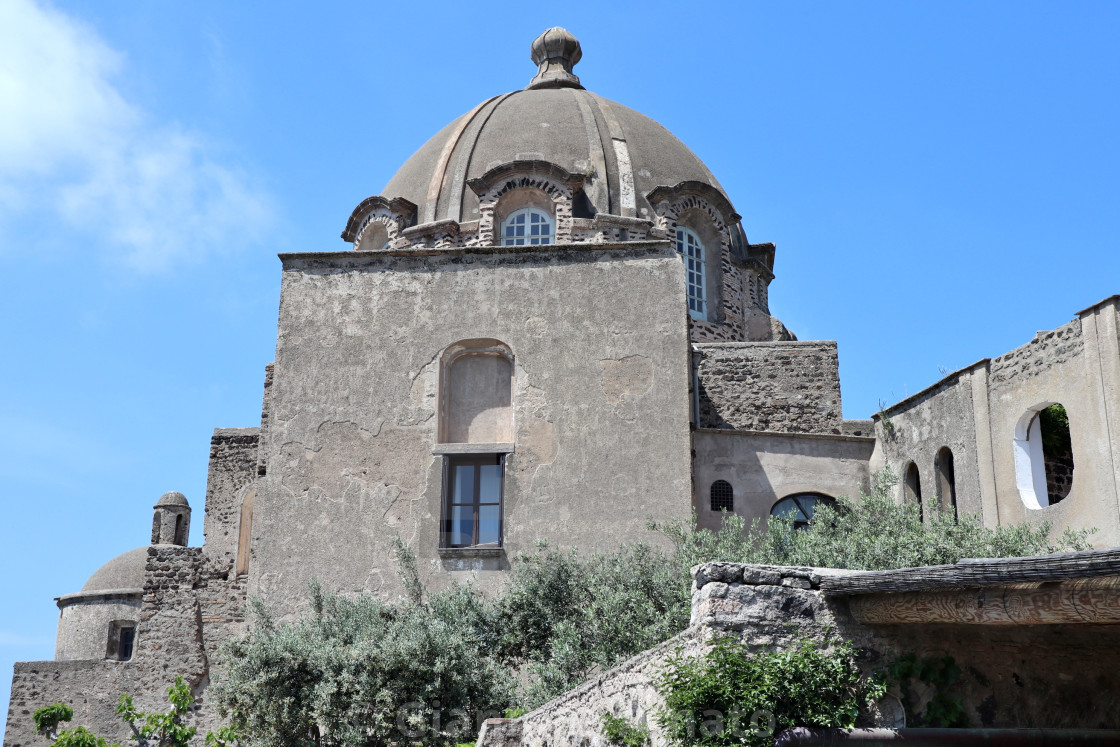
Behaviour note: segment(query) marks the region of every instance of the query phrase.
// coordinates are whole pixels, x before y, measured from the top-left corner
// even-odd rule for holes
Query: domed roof
[[[671,187],[686,181],[701,182],[724,192],[704,163],[666,128],[643,114],[583,89],[571,68],[582,54],[578,42],[563,29],[549,29],[534,42],[531,54],[541,69],[528,88],[488,99],[442,129],[405,162],[380,194],[407,199],[418,207],[418,223],[449,220],[464,222],[478,219],[478,198],[466,183],[496,166],[513,161],[546,161],[586,177],[584,190],[596,212],[652,219],[654,213],[645,196],[659,186]]]
[[[189,507],[188,501],[184,495],[177,491],[170,491],[161,496],[154,507],[167,506],[178,506]]]
[[[105,564],[94,573],[82,588],[81,592],[89,592],[126,589],[142,589],[144,585],[145,569],[147,561],[148,546],[131,550],[116,557]]]

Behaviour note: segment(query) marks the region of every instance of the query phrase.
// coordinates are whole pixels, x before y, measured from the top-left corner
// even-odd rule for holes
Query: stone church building
[[[492,97],[444,127],[348,216],[339,251],[283,254],[276,359],[266,367],[260,426],[215,430],[211,444],[202,546],[188,545],[190,507],[184,495],[167,492],[155,505],[151,543],[109,561],[79,591],[61,596],[55,661],[16,664],[4,746],[46,743],[32,732],[31,711],[59,699],[73,704],[76,722],[118,738],[126,736],[114,711],[120,692],[134,693],[139,708],[162,708],[168,683],[184,674],[199,699],[203,730],[215,719],[205,696],[218,643],[244,628],[243,604],[251,594],[282,614],[298,613],[311,578],[324,579],[335,591],[396,593],[395,537],[410,545],[433,584],[474,573],[482,585],[499,583],[517,555],[538,543],[605,551],[644,535],[646,520],[696,517],[702,527],[716,527],[722,510],[761,520],[780,512],[807,521],[817,503],[866,489],[872,472],[888,465],[901,477],[898,499],[981,516],[986,525],[1045,519],[1060,529],[1094,527],[1097,546],[1120,545],[1120,296],[1079,311],[1074,320],[1005,355],[978,362],[864,421],[842,418],[836,341],[799,341],[768,309],[768,289],[775,276],[775,244],[753,243],[719,181],[689,149],[656,121],[586,90],[574,70],[582,51],[572,34],[555,27],[531,43],[538,70],[525,89]]]

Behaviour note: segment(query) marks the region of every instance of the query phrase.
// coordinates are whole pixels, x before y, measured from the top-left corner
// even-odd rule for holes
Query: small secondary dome
[[[149,548],[145,546],[131,550],[120,555],[107,562],[93,574],[82,588],[81,592],[91,592],[113,590],[140,589],[144,587],[145,570]]]
[[[169,506],[189,506],[187,499],[183,494],[177,491],[170,491],[161,496],[154,507]]]
[[[666,128],[645,115],[583,89],[572,68],[583,56],[579,41],[565,29],[552,28],[533,41],[530,55],[539,68],[528,88],[492,97],[444,127],[405,162],[380,193],[387,199],[403,199],[416,206],[417,224],[445,221],[467,222],[479,219],[479,198],[468,184],[499,165],[518,161],[550,163],[581,177],[587,212],[653,219],[654,211],[646,196],[658,187],[672,187],[685,182],[702,183],[727,196],[705,164]]]

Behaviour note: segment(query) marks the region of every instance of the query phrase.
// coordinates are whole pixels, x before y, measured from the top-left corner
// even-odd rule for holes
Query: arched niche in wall
[[[957,514],[957,503],[955,483],[955,469],[953,453],[948,447],[943,447],[936,453],[934,466],[935,470],[938,495],[941,511],[950,512],[955,518]]]
[[[924,514],[922,503],[921,482],[919,469],[914,462],[910,462],[905,469],[904,477],[903,490],[904,498],[907,503],[915,503],[919,508],[920,517],[924,518]]]
[[[1017,488],[1025,506],[1034,511],[1063,500],[1071,492],[1075,466],[1069,418],[1066,409],[1060,403],[1046,402],[1030,408],[1020,419],[1016,426],[1013,445]]]
[[[513,439],[512,393],[513,389],[513,355],[509,347],[500,341],[492,339],[463,340],[447,348],[441,361],[441,400],[440,441],[444,443],[511,443]]]

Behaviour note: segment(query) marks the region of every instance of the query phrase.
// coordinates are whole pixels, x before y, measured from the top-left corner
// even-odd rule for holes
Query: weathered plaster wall
[[[691,489],[688,432],[688,342],[681,261],[666,243],[629,244],[625,247],[511,248],[466,252],[286,255],[277,354],[270,394],[268,439],[262,443],[266,464],[255,502],[254,535],[270,538],[255,549],[250,574],[251,590],[288,611],[304,600],[307,581],[315,577],[340,590],[376,589],[391,594],[399,583],[390,543],[398,535],[416,550],[423,571],[438,578],[443,570],[479,570],[484,579],[542,538],[558,545],[604,550],[643,530],[647,517],[687,516]],[[438,552],[443,458],[437,451],[440,352],[458,341],[486,338],[506,343],[514,355],[514,450],[507,458],[504,505],[505,547],[496,558]]]
[[[232,563],[237,553],[241,503],[247,489],[257,477],[257,448],[259,437],[259,428],[219,428],[214,431],[211,440],[206,492],[204,533],[207,556],[214,562],[224,560]]]
[[[1116,296],[1080,313],[1077,319],[1055,330],[1037,334],[1031,342],[991,361],[988,392],[990,410],[998,516],[1001,523],[1024,521],[1050,521],[1059,529],[1066,527],[1099,529],[1091,540],[1098,546],[1120,545],[1120,463],[1116,460],[1120,439],[1120,351],[1117,341],[1117,300]],[[1068,412],[1075,467],[1071,492],[1062,502],[1035,510],[1028,509],[1020,498],[1016,480],[1013,446],[1016,426],[1029,411],[1049,402],[1061,403]]]
[[[974,369],[968,368],[953,373],[934,386],[889,408],[889,429],[880,422],[878,432],[881,450],[874,464],[875,469],[888,465],[900,479],[896,489],[896,500],[903,501],[903,477],[908,464],[913,461],[919,470],[922,499],[927,515],[941,498],[935,467],[936,458],[940,449],[947,447],[952,452],[958,515],[982,514],[981,487],[977,453],[977,428],[973,400]]]
[[[55,660],[103,659],[107,653],[110,624],[115,621],[138,621],[141,607],[141,593],[137,588],[132,594],[123,589],[119,593],[107,592],[89,592],[82,594],[69,595],[62,600],[56,642]]]
[[[981,361],[950,376],[885,411],[892,428],[886,429],[881,415],[875,419],[880,448],[872,461],[872,469],[888,464],[900,477],[911,459],[919,466],[924,502],[936,497],[934,455],[941,446],[949,446],[953,452],[960,511],[981,514],[986,525],[1048,521],[1057,533],[1067,528],[1096,530],[1090,541],[1098,547],[1120,544],[1120,393],[1120,325],[1118,311],[1120,297],[1113,296],[1081,312],[1075,320],[1052,331],[1039,332],[1029,343],[994,359]],[[1063,501],[1037,509],[1028,508],[1021,495],[1016,472],[1016,428],[1024,433],[1035,412],[1050,403],[1062,403],[1069,416],[1075,466],[1070,493]]]
[[[756,519],[767,522],[772,507],[779,499],[795,493],[816,492],[835,497],[842,495],[858,498],[861,489],[868,489],[868,465],[875,443],[874,438],[817,434],[754,433],[723,430],[698,430],[693,433],[694,465],[694,505],[699,526],[716,530],[720,522],[719,512],[711,512],[710,487],[717,479],[730,482],[734,492],[734,512],[749,521]]]
[[[788,342],[709,343],[693,345],[698,355],[699,401],[699,425],[704,428],[805,433],[840,433],[842,420],[837,348],[835,341],[794,341]]]

